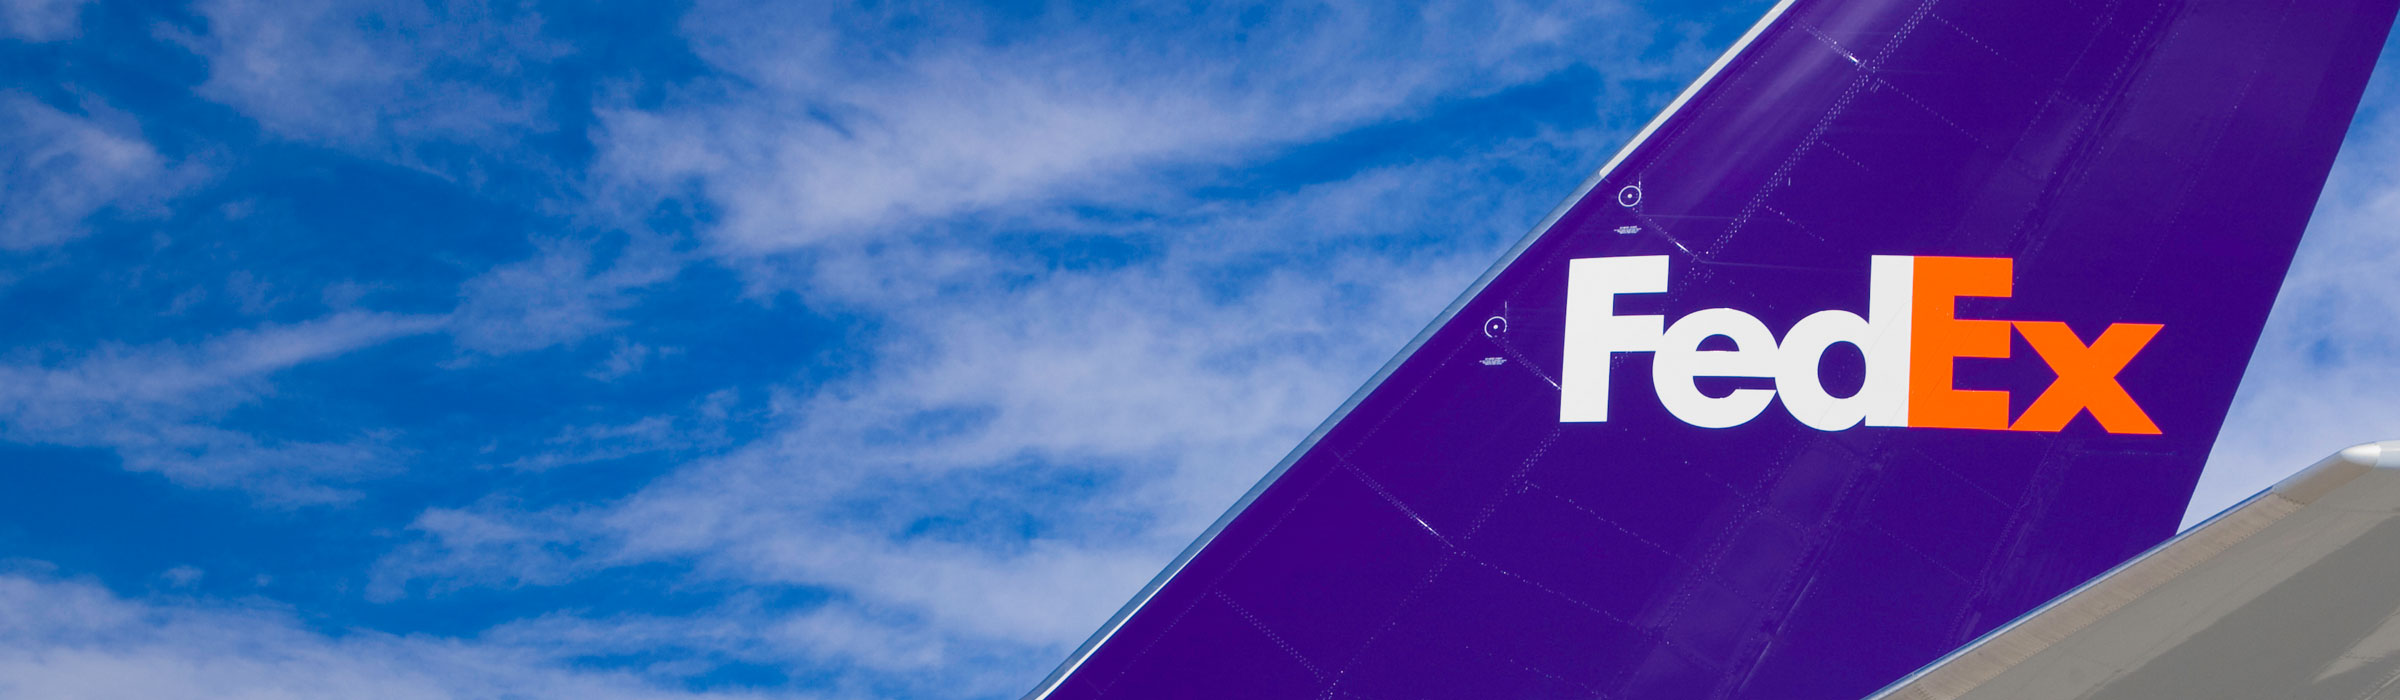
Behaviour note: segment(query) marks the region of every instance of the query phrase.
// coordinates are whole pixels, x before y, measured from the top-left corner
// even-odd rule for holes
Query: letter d
[[[1846,430],[1863,422],[1875,426],[1902,426],[1906,423],[1907,409],[1914,258],[1907,256],[1872,256],[1868,320],[1842,310],[1821,311],[1803,318],[1787,333],[1777,353],[1776,384],[1778,395],[1787,411],[1805,425],[1823,431]],[[1859,391],[1850,397],[1833,397],[1818,380],[1823,354],[1832,344],[1847,342],[1860,349],[1865,359],[1865,378]]]

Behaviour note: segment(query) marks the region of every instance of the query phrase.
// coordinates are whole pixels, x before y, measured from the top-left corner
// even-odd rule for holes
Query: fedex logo
[[[1667,292],[1670,260],[1665,256],[1631,256],[1570,260],[1560,401],[1560,422],[1602,422],[1608,420],[1612,356],[1618,353],[1653,353],[1651,381],[1659,400],[1674,417],[1698,427],[1723,428],[1745,424],[1777,399],[1800,422],[1822,431],[1845,430],[1858,425],[2059,432],[2079,413],[2088,412],[2110,433],[2159,434],[2159,429],[2115,377],[2162,328],[2159,324],[2115,323],[2087,345],[2062,322],[1957,319],[1957,297],[2010,297],[2014,289],[2011,258],[1872,256],[1868,316],[1841,310],[1816,311],[1794,324],[1780,340],[1753,315],[1731,308],[1699,309],[1668,324],[1662,315],[1617,315],[1618,296]],[[2058,378],[2012,421],[2008,391],[1957,389],[1953,378],[1954,358],[2007,358],[2013,333],[2023,336]],[[1825,351],[1837,342],[1853,344],[1866,358],[1862,386],[1850,396],[1835,396],[1820,384],[1818,369]],[[1742,388],[1720,397],[1706,396],[1695,384],[1698,377],[1772,378],[1774,389]],[[1716,335],[1731,339],[1734,350],[1700,350],[1701,342]]]

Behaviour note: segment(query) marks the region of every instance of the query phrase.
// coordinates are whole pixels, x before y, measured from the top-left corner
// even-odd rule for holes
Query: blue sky
[[[1190,5],[1186,4],[492,3],[0,0],[0,363],[0,690],[32,697],[1015,697],[1041,676],[1763,11],[1765,2],[1660,2]],[[2387,70],[2372,87],[2193,508],[2205,515],[2344,444],[2400,435],[2400,274],[2400,83]]]

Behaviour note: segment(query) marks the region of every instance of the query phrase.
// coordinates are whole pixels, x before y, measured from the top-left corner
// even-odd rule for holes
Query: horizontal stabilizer
[[[2183,699],[2393,700],[2400,697],[2400,440],[2347,449],[1904,679],[1870,700],[1995,700],[2027,698],[2110,700]]]

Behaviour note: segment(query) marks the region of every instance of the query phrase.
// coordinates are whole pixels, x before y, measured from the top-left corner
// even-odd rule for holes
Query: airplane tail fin
[[[1786,0],[1028,697],[1048,698],[1265,697],[1374,698],[1551,696],[1848,700],[1865,694],[2173,534],[2393,17],[2396,0]]]

